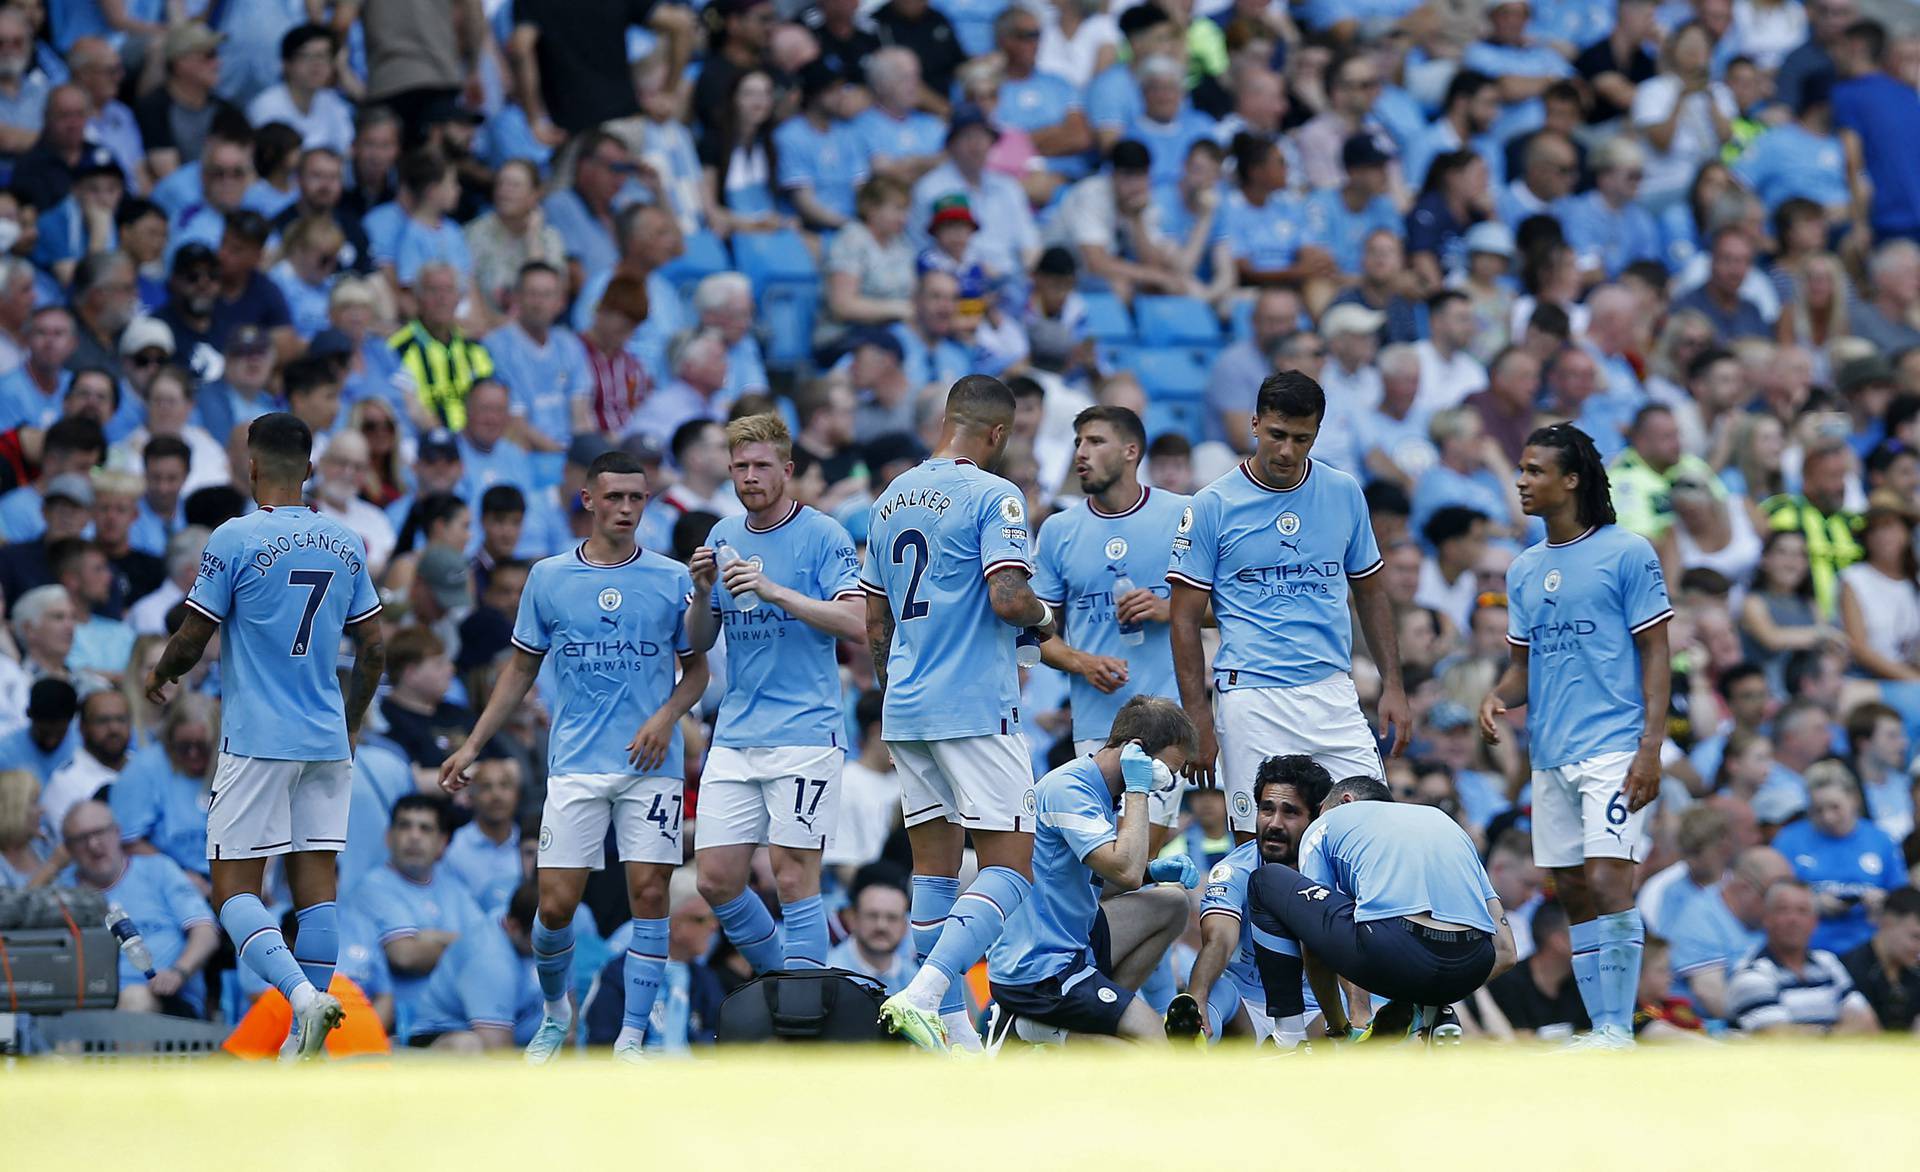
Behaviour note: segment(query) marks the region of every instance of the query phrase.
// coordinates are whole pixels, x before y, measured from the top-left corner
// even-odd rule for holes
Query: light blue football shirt
[[[1281,192],[1270,193],[1263,205],[1253,205],[1242,192],[1235,190],[1228,194],[1219,213],[1222,230],[1234,258],[1248,262],[1254,269],[1264,271],[1285,269],[1292,265],[1300,247],[1313,242],[1307,236],[1308,217],[1305,202],[1297,197]]]
[[[1311,459],[1300,485],[1283,492],[1259,482],[1244,463],[1201,490],[1176,525],[1168,581],[1210,591],[1222,641],[1214,661],[1215,688],[1301,687],[1351,669],[1351,620],[1348,607],[1349,581],[1377,573],[1383,566],[1360,487],[1350,475]]]
[[[965,459],[936,458],[897,476],[870,510],[867,563],[859,578],[864,591],[885,596],[896,623],[888,663],[882,735],[889,741],[936,740],[1018,732],[1019,688],[1014,653],[1016,630],[1000,620],[991,607],[987,577],[1003,568],[1031,572],[1025,500],[1019,488]]]
[[[854,216],[857,190],[870,174],[862,142],[846,121],[832,121],[825,130],[817,128],[803,115],[795,115],[780,125],[773,134],[778,160],[777,186],[783,193],[795,188],[809,188],[821,205],[843,216]]]
[[[788,746],[845,746],[841,689],[834,636],[818,630],[763,599],[748,611],[716,581],[708,599],[726,638],[727,682],[716,723],[714,744],[737,748]],[[759,563],[765,577],[814,599],[860,598],[858,554],[850,537],[838,522],[813,508],[794,503],[783,520],[764,530],[755,530],[745,514],[726,518],[715,525],[706,543],[717,551],[724,545]]]
[[[463,1032],[482,1026],[513,1030],[514,1043],[521,1046],[530,1041],[542,1018],[543,1004],[531,957],[521,957],[498,922],[489,922],[464,935],[449,948],[421,988],[412,1019],[413,1035]]]
[[[1030,985],[1070,970],[1087,953],[1099,902],[1096,874],[1083,860],[1094,850],[1117,838],[1116,800],[1093,757],[1080,757],[1045,775],[1035,787],[1037,811],[1032,864],[1033,886],[1030,895],[1007,920],[1000,938],[987,953],[991,980],[1008,985]]]
[[[1527,548],[1508,570],[1509,643],[1528,650],[1527,720],[1532,767],[1549,770],[1606,753],[1636,751],[1644,724],[1640,658],[1633,636],[1673,616],[1659,560],[1648,540],[1613,524],[1596,528],[1561,546],[1545,542]]]
[[[363,539],[337,520],[304,507],[263,506],[251,514],[222,523],[210,537],[185,604],[221,627],[222,703],[220,751],[241,756],[300,761],[344,760],[349,757],[344,701],[336,671],[344,628],[378,617],[381,606],[366,565]]]
[[[1494,934],[1496,928],[1485,902],[1496,897],[1470,837],[1448,815],[1431,806],[1358,800],[1335,807],[1314,822],[1301,843],[1299,871],[1308,879],[1341,892],[1354,900],[1356,924],[1420,913]]]
[[[512,638],[516,648],[551,659],[559,682],[549,744],[549,767],[551,775],[597,774],[684,777],[682,737],[676,723],[668,753],[654,769],[640,772],[628,761],[628,745],[643,723],[665,704],[676,682],[675,657],[691,654],[684,618],[694,588],[686,566],[641,548],[617,566],[589,563],[583,545],[535,564],[524,589]]]
[[[513,413],[543,436],[564,443],[572,434],[572,401],[591,390],[585,349],[577,336],[558,322],[550,328],[545,345],[536,343],[517,323],[509,323],[487,334],[482,340],[495,365],[495,377],[509,389]],[[564,458],[561,453],[536,452],[530,454],[541,487],[559,483]]]
[[[891,161],[938,154],[944,150],[945,123],[934,115],[921,111],[912,111],[902,118],[896,118],[876,104],[850,121],[849,125],[865,157],[871,162],[881,160]]]
[[[1143,694],[1177,698],[1168,624],[1144,623],[1143,641],[1135,646],[1124,643],[1115,614],[1115,584],[1122,572],[1138,586],[1166,598],[1171,537],[1191,498],[1148,487],[1135,507],[1120,514],[1103,514],[1089,499],[1046,520],[1038,534],[1033,590],[1063,618],[1065,639],[1078,650],[1127,660],[1129,671],[1127,684],[1107,695],[1079,676],[1070,677],[1070,696],[1074,741],[1106,740],[1118,710],[1133,696]]]
[[[388,864],[370,870],[341,900],[341,912],[363,917],[372,927],[381,946],[428,931],[444,931],[463,936],[484,926],[484,917],[471,893],[444,869],[437,869],[424,884],[408,878]],[[410,1012],[431,975],[391,974],[397,1005]]]
[[[1249,841],[1234,848],[1210,870],[1200,906],[1200,914],[1203,919],[1210,914],[1232,914],[1239,922],[1239,946],[1224,971],[1239,987],[1243,996],[1256,995],[1263,987],[1256,961],[1251,922],[1247,909],[1249,880],[1261,863],[1257,841]]]

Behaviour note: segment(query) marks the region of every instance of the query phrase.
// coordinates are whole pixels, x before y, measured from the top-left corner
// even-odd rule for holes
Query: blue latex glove
[[[1138,744],[1130,742],[1123,746],[1121,756],[1121,768],[1125,793],[1147,794],[1153,789],[1155,781],[1154,759],[1148,756]]]
[[[1153,860],[1147,868],[1147,877],[1154,882],[1178,882],[1182,887],[1191,890],[1199,885],[1201,875],[1198,865],[1186,854]]]

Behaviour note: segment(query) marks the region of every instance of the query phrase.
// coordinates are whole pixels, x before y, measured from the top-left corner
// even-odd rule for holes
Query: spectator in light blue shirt
[[[1538,127],[1544,122],[1544,108],[1539,97],[1551,82],[1574,75],[1570,60],[1552,47],[1529,38],[1527,28],[1531,13],[1528,0],[1499,0],[1487,7],[1488,35],[1465,49],[1461,66],[1501,79],[1501,94],[1506,103],[1491,132],[1501,142]]]
[[[315,216],[295,221],[282,236],[284,257],[268,273],[286,301],[293,329],[302,340],[309,340],[318,332],[329,327],[330,294],[339,274],[341,250],[345,243],[345,234],[332,219]]]
[[[884,863],[862,868],[855,878],[850,903],[852,925],[850,936],[828,952],[827,964],[870,977],[884,986],[889,996],[904,988],[913,975],[912,951],[906,946],[909,904],[908,893],[898,878],[882,874]]]
[[[1117,63],[1096,75],[1087,88],[1086,115],[1095,136],[1096,153],[1103,155],[1122,137],[1127,127],[1136,120],[1143,106],[1143,96],[1133,68],[1154,57],[1185,58],[1183,34],[1160,5],[1152,0],[1147,0],[1120,13],[1117,24],[1128,45],[1127,63]]]
[[[581,266],[583,282],[602,279],[620,260],[616,215],[630,200],[622,197],[623,184],[639,172],[625,145],[608,133],[593,131],[582,139],[573,185],[556,190],[542,203],[546,219],[559,233],[569,256]]]
[[[89,140],[106,148],[120,165],[129,190],[139,190],[142,164],[146,153],[143,139],[132,111],[116,97],[125,74],[125,67],[117,51],[102,38],[88,37],[76,41],[69,57],[75,83],[87,92],[94,109],[86,130]]]
[[[858,138],[846,120],[854,92],[842,76],[823,61],[814,61],[801,71],[802,113],[781,124],[773,134],[778,161],[776,185],[807,228],[814,231],[838,230],[854,217],[856,191],[868,176],[868,166]]]
[[[495,484],[509,484],[531,495],[537,486],[531,461],[524,448],[505,437],[512,420],[509,392],[498,380],[489,378],[476,382],[468,393],[466,426],[458,438],[464,475],[459,493],[477,513],[481,494]]]
[[[401,286],[410,287],[423,265],[437,261],[451,265],[464,278],[471,277],[471,259],[461,227],[447,215],[459,201],[460,191],[456,170],[446,158],[424,147],[403,157],[400,167],[400,186],[397,200],[368,212],[363,224],[375,262],[393,272]]]
[[[930,383],[949,384],[972,370],[970,351],[953,337],[953,326],[958,294],[958,283],[952,275],[936,270],[930,270],[920,276],[913,300],[914,314],[909,320],[895,323],[889,330],[902,347],[901,367],[909,386],[918,390]]]
[[[1387,191],[1389,155],[1382,151],[1372,135],[1363,134],[1350,137],[1341,150],[1346,182],[1341,188],[1318,190],[1306,200],[1307,238],[1325,248],[1342,274],[1357,275],[1360,271],[1365,240],[1376,230],[1400,231],[1403,220]]]
[[[922,85],[919,59],[909,50],[895,45],[870,55],[865,64],[867,82],[874,95],[874,104],[850,123],[871,171],[877,175],[889,175],[909,184],[943,161],[945,123],[939,118],[916,108]]]
[[[1407,184],[1416,191],[1423,187],[1430,164],[1437,156],[1470,146],[1487,161],[1492,184],[1500,185],[1504,179],[1505,157],[1499,142],[1488,133],[1500,112],[1499,83],[1493,78],[1472,69],[1463,69],[1455,74],[1448,87],[1441,114],[1420,134],[1412,137],[1403,152],[1402,163]]]
[[[1077,87],[1065,78],[1038,70],[1036,63],[1042,30],[1041,21],[1035,10],[1019,5],[1007,5],[993,22],[996,45],[1005,63],[997,95],[996,117],[1002,126],[1025,133],[1034,140],[1035,150],[1059,181],[1071,181],[1087,175],[1093,138]],[[1184,97],[1184,78],[1180,78],[1181,93]]]
[[[744,394],[766,393],[770,385],[761,349],[753,331],[755,310],[752,287],[747,278],[738,272],[714,273],[702,279],[694,292],[693,309],[700,325],[717,330],[726,344],[726,381],[719,396],[730,403]]]
[[[1771,213],[1789,198],[1799,197],[1813,201],[1825,210],[1830,223],[1842,223],[1850,216],[1851,193],[1848,181],[1845,151],[1832,126],[1831,83],[1825,75],[1817,75],[1804,83],[1795,121],[1773,127],[1755,138],[1732,166],[1736,175],[1756,192]]]
[[[1627,266],[1639,260],[1661,260],[1660,229],[1649,212],[1637,202],[1639,185],[1644,175],[1645,153],[1637,142],[1623,135],[1602,143],[1592,156],[1596,183],[1592,191],[1567,198],[1560,214],[1567,238],[1584,273],[1598,272],[1607,279],[1616,279]]]
[[[1191,144],[1211,138],[1216,121],[1194,109],[1186,99],[1185,67],[1171,57],[1155,57],[1139,64],[1137,71],[1142,93],[1142,107],[1128,125],[1125,138],[1141,142],[1150,152],[1149,180],[1158,191],[1169,189],[1179,182]]]
[[[1438,460],[1416,479],[1413,491],[1414,510],[1408,521],[1411,533],[1423,536],[1427,522],[1439,509],[1452,505],[1475,510],[1493,519],[1497,526],[1510,523],[1518,512],[1509,482],[1495,467],[1507,463],[1497,446],[1489,443],[1479,416],[1472,408],[1460,407],[1442,411],[1433,416],[1428,432],[1438,452]]]

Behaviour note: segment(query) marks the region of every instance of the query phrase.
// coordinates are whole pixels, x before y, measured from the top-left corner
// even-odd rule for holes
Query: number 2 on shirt
[[[905,529],[896,536],[891,553],[894,565],[905,564],[907,552],[911,551],[916,554],[906,596],[903,602],[900,619],[906,621],[925,617],[930,611],[930,605],[916,597],[929,560],[929,547],[925,535],[917,529]]]

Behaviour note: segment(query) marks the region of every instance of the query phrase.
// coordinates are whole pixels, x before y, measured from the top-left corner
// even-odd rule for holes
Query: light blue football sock
[[[297,1006],[295,995],[302,985],[312,985],[287,945],[277,922],[255,894],[243,893],[229,898],[219,911],[220,922],[235,945],[236,955],[258,975],[278,990]]]
[[[659,990],[667,959],[669,919],[635,919],[631,921],[631,935],[624,963],[625,997],[622,1027],[645,1033],[650,1015]]]
[[[911,882],[910,924],[916,961],[923,966],[941,935],[948,914],[959,895],[960,887],[958,879],[950,877],[913,875]],[[952,982],[942,1000],[938,1011],[942,1014],[966,1012],[965,992],[959,982]]]
[[[828,929],[821,896],[816,894],[782,905],[785,968],[825,968],[828,948]]]
[[[1644,926],[1640,912],[1636,909],[1602,915],[1594,922],[1598,930],[1598,984],[1602,994],[1604,1022],[1596,1018],[1596,1023],[1630,1031],[1635,1010],[1644,946]]]
[[[298,929],[293,954],[303,973],[316,989],[323,992],[328,990],[337,964],[339,951],[339,921],[337,903],[330,899],[296,911]]]
[[[964,976],[1000,936],[1006,919],[1024,902],[1032,888],[1031,880],[1009,868],[994,866],[981,869],[970,888],[955,901],[937,942],[927,958],[927,964],[948,976],[951,989],[962,985]]]
[[[748,888],[733,899],[715,908],[715,914],[730,942],[745,957],[756,974],[780,970],[783,966],[780,932],[760,897]]]
[[[574,946],[574,931],[571,921],[559,929],[548,928],[537,915],[532,930],[532,945],[536,972],[543,999],[550,1004],[564,1001],[567,997]]]
[[[1599,976],[1599,929],[1597,920],[1569,924],[1569,934],[1572,953],[1571,962],[1579,996],[1593,1026],[1597,1028],[1602,1024],[1605,1014]]]

